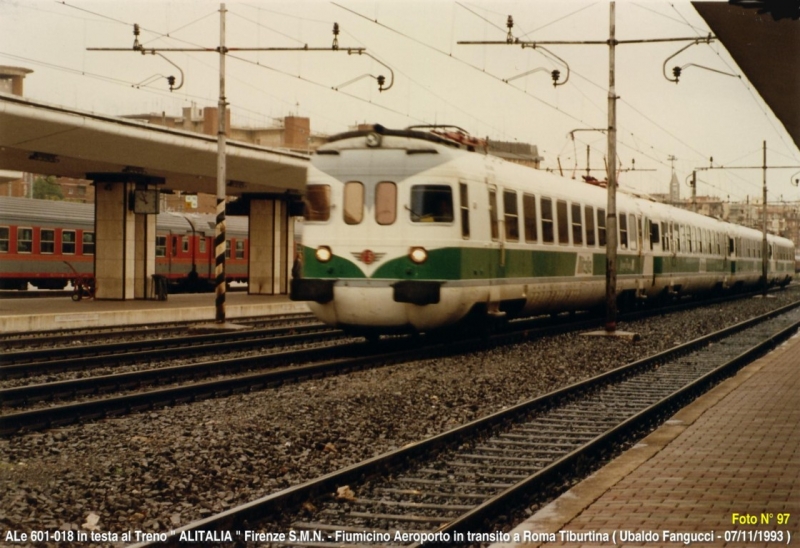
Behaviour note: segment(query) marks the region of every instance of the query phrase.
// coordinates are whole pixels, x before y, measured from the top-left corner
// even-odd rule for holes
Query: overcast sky
[[[227,2],[227,47],[331,47],[333,22],[340,23],[339,48],[362,47],[395,72],[391,90],[380,92],[373,76],[384,75],[391,84],[390,71],[376,60],[343,52],[233,52],[227,62],[226,93],[235,125],[270,126],[286,115],[308,116],[314,133],[337,133],[357,123],[377,123],[398,128],[416,124],[455,124],[478,136],[536,144],[547,168],[558,169],[559,160],[566,177],[584,173],[587,144],[591,147],[592,169],[602,168],[606,145],[604,133],[583,130],[570,139],[570,130],[607,127],[608,47],[604,45],[553,45],[546,48],[569,64],[570,78],[564,86],[553,87],[548,71],[560,69],[562,81],[568,69],[546,52],[507,45],[457,45],[459,41],[505,41],[507,15],[514,15],[513,35],[523,40],[607,40],[609,31],[609,3],[559,0],[506,2],[493,0],[263,1]],[[216,106],[219,92],[219,56],[214,53],[163,53],[185,73],[184,87],[171,93],[163,76],[180,75],[176,69],[161,57],[130,52],[92,52],[86,47],[131,47],[133,22],[142,26],[140,41],[147,48],[216,47],[220,40],[219,3],[193,0],[140,1],[136,0],[0,0],[0,64],[34,69],[25,81],[25,94],[32,99],[110,115],[150,112],[179,116],[183,106]],[[674,43],[622,45],[617,48],[618,156],[624,167],[643,170],[621,174],[620,184],[642,192],[668,192],[672,155],[683,197],[691,194],[684,182],[694,168],[714,165],[761,166],[762,142],[766,140],[770,165],[800,165],[800,151],[720,43],[694,45],[670,61],[666,68],[693,63],[736,75],[728,76],[694,67],[685,69],[678,85],[662,76],[662,63],[685,44]],[[616,35],[619,40],[706,36],[710,31],[688,1],[620,0],[616,6]],[[698,193],[734,200],[761,199],[761,170],[700,171]],[[773,170],[768,173],[769,200],[800,201],[800,191],[789,182],[796,170]],[[509,79],[538,68],[547,69],[505,82]]]

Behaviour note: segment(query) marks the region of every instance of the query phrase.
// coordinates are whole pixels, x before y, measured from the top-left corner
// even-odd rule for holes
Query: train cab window
[[[30,228],[17,228],[17,253],[32,253],[33,234],[33,230]]]
[[[155,257],[166,257],[166,251],[167,245],[166,240],[166,236],[156,236],[156,242]]]
[[[0,227],[0,252],[5,253],[9,253],[9,244],[10,236],[9,227]]]
[[[519,241],[519,220],[517,198],[517,193],[513,191],[504,191],[503,195],[504,209],[504,215],[505,233],[506,241]]]
[[[554,231],[553,214],[552,199],[543,197],[541,199],[542,234],[543,243],[554,243],[555,239]]]
[[[62,244],[61,246],[62,254],[75,254],[76,248],[76,236],[75,231],[62,230]]]
[[[305,197],[303,201],[304,205],[304,211],[303,216],[306,221],[328,221],[330,217],[330,201],[331,190],[329,185],[310,185],[306,187]]]
[[[235,258],[238,259],[244,259],[245,255],[244,241],[238,239],[235,243]]]
[[[396,219],[397,203],[397,191],[396,184],[392,182],[384,181],[378,183],[375,188],[375,216],[376,222],[380,225],[390,225],[394,223]]]
[[[467,240],[470,236],[470,227],[469,214],[470,208],[468,194],[468,186],[464,183],[459,183],[461,225],[462,237]]]
[[[606,247],[606,211],[602,208],[598,208],[597,213],[598,242],[598,246],[602,247]]]
[[[536,199],[534,195],[528,194],[523,194],[523,212],[524,220],[525,242],[538,242],[538,226],[536,210]]]
[[[583,230],[581,210],[580,204],[571,204],[572,235],[573,245],[583,245]]]
[[[344,201],[343,214],[345,223],[349,225],[355,225],[362,223],[364,212],[364,186],[361,182],[353,181],[348,181],[344,187]]]
[[[490,223],[491,239],[496,242],[499,238],[498,218],[497,209],[497,197],[495,189],[489,189],[489,205]]]
[[[92,232],[83,232],[82,237],[82,253],[85,255],[95,255],[95,234]]]
[[[567,214],[568,209],[566,201],[558,200],[556,209],[557,213],[558,237],[559,243],[567,245],[569,244],[569,230]]]
[[[414,185],[411,189],[411,196],[410,217],[413,222],[452,222],[454,218],[452,189],[446,185]]]
[[[55,231],[52,229],[41,229],[40,234],[40,253],[45,254],[53,254],[55,251]]]
[[[594,209],[590,206],[585,206],[584,211],[585,216],[586,232],[586,246],[594,247],[596,242],[595,233],[595,224]]]
[[[619,216],[619,247],[622,249],[628,249],[628,230],[627,215],[622,212]]]

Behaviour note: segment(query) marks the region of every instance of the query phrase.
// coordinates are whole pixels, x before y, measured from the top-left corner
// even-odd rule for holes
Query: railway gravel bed
[[[619,325],[640,335],[639,343],[564,335],[457,357],[432,359],[288,385],[275,389],[167,408],[162,410],[0,439],[0,522],[5,530],[79,530],[85,523],[102,531],[165,531],[446,430],[473,419],[795,301],[798,290],[778,291],[775,298],[738,301]]]

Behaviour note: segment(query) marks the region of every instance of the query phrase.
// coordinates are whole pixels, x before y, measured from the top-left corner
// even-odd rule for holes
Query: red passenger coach
[[[27,289],[29,283],[40,289],[63,289],[78,276],[92,278],[94,269],[95,238],[94,229],[94,205],[68,202],[6,197],[0,197],[0,289]],[[158,214],[156,232],[156,273],[168,279],[172,292],[212,290],[214,282],[215,253],[213,247],[215,227],[215,216],[206,214],[187,214],[170,212]],[[246,218],[230,216],[226,219],[226,281],[246,282],[248,269],[248,223]]]

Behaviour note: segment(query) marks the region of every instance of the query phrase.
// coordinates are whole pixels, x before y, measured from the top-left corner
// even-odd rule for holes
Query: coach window
[[[178,246],[177,248],[178,237],[176,236],[170,236],[171,242],[171,255],[172,257],[176,257],[178,253]]]
[[[554,238],[553,213],[552,201],[550,198],[541,197],[541,202],[542,232],[543,243],[554,243]]]
[[[619,216],[619,247],[622,249],[628,249],[628,234],[627,219],[627,215],[622,212]]]
[[[596,242],[595,235],[595,224],[594,209],[590,206],[585,206],[584,209],[586,228],[586,244],[590,247],[594,247]]]
[[[200,236],[198,240],[199,249],[199,253],[204,254],[206,253],[206,239],[204,236]]]
[[[496,242],[499,238],[498,216],[497,211],[498,206],[497,203],[497,194],[495,189],[489,189],[489,206],[491,239]]]
[[[650,250],[653,250],[654,246],[660,243],[662,237],[660,232],[661,226],[658,222],[650,221]],[[662,250],[666,250],[663,246],[662,244]]]
[[[581,205],[572,203],[571,205],[572,235],[573,245],[583,245],[583,229],[581,215]]]
[[[303,216],[306,221],[328,221],[330,217],[330,197],[331,191],[329,185],[308,185],[306,189],[304,200],[304,211]]]
[[[568,209],[566,201],[558,200],[556,209],[557,211],[558,239],[560,244],[569,244],[569,228],[567,214]]]
[[[464,183],[459,183],[460,205],[462,238],[469,240],[470,234],[469,207],[470,209],[468,194],[468,186]]]
[[[629,248],[634,251],[638,249],[638,236],[637,225],[638,227],[637,218],[632,214],[630,213],[628,227],[629,225]]]
[[[349,225],[355,225],[361,223],[363,219],[364,201],[364,186],[361,182],[353,181],[345,183],[344,192],[344,203],[343,214],[345,223]]]
[[[245,255],[244,241],[238,239],[235,243],[235,258],[238,259],[244,259]]]
[[[446,185],[416,185],[411,188],[411,196],[410,217],[413,222],[452,222],[454,217],[452,189]]]
[[[377,184],[375,190],[375,214],[376,222],[380,225],[390,225],[394,223],[396,219],[397,199],[397,193],[396,184],[392,182],[384,181]]]
[[[166,257],[166,236],[156,236],[156,242],[155,257]]]
[[[62,230],[62,242],[61,249],[63,254],[75,254],[76,248],[76,236],[74,231]]]
[[[41,229],[40,234],[40,253],[45,254],[53,254],[55,251],[55,231],[52,229]]]
[[[598,208],[597,213],[598,239],[598,244],[601,248],[606,246],[606,211],[602,208]]]
[[[186,254],[189,250],[189,240],[188,236],[183,236],[181,240],[182,240],[182,251]]]
[[[538,242],[538,226],[536,210],[536,199],[534,195],[528,194],[523,194],[523,208],[524,222],[525,238],[526,242]]]
[[[82,253],[85,255],[94,255],[95,251],[95,234],[92,232],[83,232],[82,237]]]
[[[9,242],[10,236],[9,227],[0,227],[0,252],[5,253],[9,253]]]
[[[30,228],[18,228],[17,233],[17,253],[31,253],[32,251],[33,230]]]
[[[503,195],[504,207],[505,235],[507,241],[519,241],[519,220],[517,198],[517,193],[513,191],[504,191]]]
[[[225,245],[225,258],[230,258],[231,256],[231,244],[230,240],[226,240]]]

